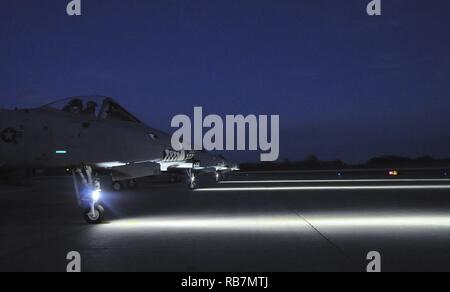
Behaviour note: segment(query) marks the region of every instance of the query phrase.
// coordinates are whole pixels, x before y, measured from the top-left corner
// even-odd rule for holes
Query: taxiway
[[[142,181],[139,189],[120,193],[105,191],[104,202],[108,210],[107,223],[96,226],[87,226],[81,218],[72,189],[70,178],[38,178],[32,185],[24,187],[0,187],[0,271],[66,271],[66,254],[70,251],[77,251],[82,255],[82,271],[147,271],[210,272],[337,271],[365,271],[367,263],[366,256],[369,251],[378,251],[382,255],[382,271],[450,271],[450,181],[441,177],[411,177],[394,179],[375,177],[371,178],[354,176],[343,179],[288,173],[235,174],[221,184],[207,183],[194,192],[188,191],[184,184],[147,183]]]

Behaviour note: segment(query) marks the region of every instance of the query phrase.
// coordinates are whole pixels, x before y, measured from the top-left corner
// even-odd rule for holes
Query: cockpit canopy
[[[95,97],[74,97],[65,99],[43,106],[42,109],[51,110],[55,110],[76,115],[83,115],[104,120],[112,120],[137,123],[141,123],[142,122],[126,110],[111,98],[94,96]]]

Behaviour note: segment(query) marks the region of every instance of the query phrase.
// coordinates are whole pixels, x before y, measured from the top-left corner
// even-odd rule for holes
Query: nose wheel
[[[87,223],[93,225],[97,224],[101,224],[104,220],[104,215],[105,211],[103,207],[101,205],[97,204],[92,208],[87,208],[84,213],[84,218]]]
[[[85,220],[88,224],[99,224],[104,221],[105,209],[99,203],[102,193],[99,178],[95,175],[94,175],[91,167],[83,165],[79,168],[73,170],[73,180],[74,184],[75,192],[77,196],[79,206],[84,209],[83,216]]]

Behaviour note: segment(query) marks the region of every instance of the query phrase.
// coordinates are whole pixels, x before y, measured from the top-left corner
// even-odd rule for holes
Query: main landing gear
[[[216,182],[219,183],[222,181],[223,181],[224,177],[224,174],[220,172],[216,172],[215,175]]]
[[[112,184],[112,188],[115,192],[119,192],[123,190],[125,187],[129,189],[136,189],[138,186],[137,181],[133,179],[134,180],[122,181],[113,181]]]
[[[186,171],[188,183],[188,188],[191,190],[195,190],[197,187],[197,178],[193,170],[191,169],[190,169],[186,170]]]
[[[73,181],[75,189],[77,196],[79,206],[84,209],[84,217],[85,221],[89,224],[101,224],[104,220],[104,215],[105,211],[103,207],[99,202],[101,198],[101,187],[99,179],[95,176],[93,174],[92,168],[89,166],[83,166],[73,170]]]

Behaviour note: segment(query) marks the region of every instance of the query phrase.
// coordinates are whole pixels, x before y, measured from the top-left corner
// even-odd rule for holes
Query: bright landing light
[[[94,190],[92,193],[92,199],[96,202],[100,200],[101,196],[101,190]]]

